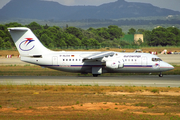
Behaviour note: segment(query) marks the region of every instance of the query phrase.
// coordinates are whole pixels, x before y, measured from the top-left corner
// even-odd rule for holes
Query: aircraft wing
[[[107,51],[105,52],[101,52],[93,54],[84,58],[83,61],[87,61],[86,60],[90,61],[99,60],[106,56],[113,56],[115,53],[111,51]]]

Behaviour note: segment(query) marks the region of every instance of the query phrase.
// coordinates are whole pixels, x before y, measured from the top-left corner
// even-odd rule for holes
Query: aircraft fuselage
[[[21,57],[21,60],[27,62],[45,67],[54,69],[68,72],[83,73],[92,73],[96,74],[109,73],[141,73],[141,72],[145,73],[162,72],[170,70],[174,68],[174,67],[167,63],[163,61],[158,57],[157,56],[145,53],[124,53],[116,52],[112,55],[106,56],[101,59],[95,60],[94,61],[90,60],[84,60],[85,57],[99,52],[55,52],[53,53],[47,54],[37,55],[33,57]]]

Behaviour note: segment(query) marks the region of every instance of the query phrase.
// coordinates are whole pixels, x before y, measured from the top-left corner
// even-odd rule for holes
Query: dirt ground
[[[13,86],[9,85],[7,86],[0,86],[0,94],[1,98],[0,105],[0,119],[63,119],[77,120],[82,119],[100,119],[104,120],[115,119],[124,119],[129,120],[133,119],[137,120],[142,119],[152,119],[167,120],[171,119],[176,120],[180,119],[180,88],[160,88],[138,87],[116,87],[84,86],[21,86]],[[135,91],[128,92],[128,89],[134,89]]]

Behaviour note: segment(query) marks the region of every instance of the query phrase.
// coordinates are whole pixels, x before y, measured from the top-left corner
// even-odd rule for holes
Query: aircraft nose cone
[[[166,66],[168,70],[173,70],[174,68],[175,67],[167,63],[167,65]]]
[[[173,69],[175,68],[171,65],[165,62],[162,62],[161,65],[161,70],[168,71]]]
[[[169,70],[175,69],[173,68],[175,67],[169,64]]]

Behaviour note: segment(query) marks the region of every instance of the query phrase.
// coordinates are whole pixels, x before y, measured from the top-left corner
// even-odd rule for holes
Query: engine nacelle
[[[123,68],[124,67],[124,63],[123,60],[118,60],[114,61],[107,61],[106,63],[106,67],[109,68],[114,69]]]

